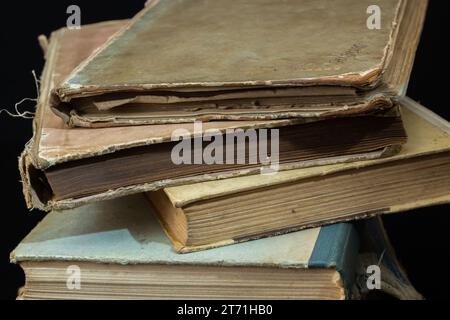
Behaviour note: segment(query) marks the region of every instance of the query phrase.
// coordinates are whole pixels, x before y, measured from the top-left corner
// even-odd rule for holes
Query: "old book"
[[[153,190],[160,187],[256,173],[260,170],[261,160],[251,164],[248,158],[249,152],[245,153],[245,161],[241,164],[227,164],[207,165],[203,162],[195,165],[175,165],[171,158],[171,152],[176,142],[171,142],[172,133],[183,128],[188,138],[196,134],[194,123],[101,128],[67,128],[62,120],[50,110],[50,90],[87,56],[124,25],[124,21],[114,21],[86,26],[79,30],[61,29],[53,34],[46,50],[47,61],[42,78],[41,94],[34,125],[34,137],[26,147],[20,161],[20,167],[26,200],[29,206],[47,210],[53,208],[68,208],[95,201],[107,199],[133,193]],[[230,129],[250,129],[279,128],[279,170],[317,165],[383,157],[393,155],[406,140],[406,134],[396,107],[389,110],[369,113],[364,115],[309,122],[289,120],[222,121],[202,123],[200,134],[212,129],[225,134]],[[248,142],[233,140],[236,149],[246,151]]]
[[[418,207],[450,202],[450,124],[406,97],[401,103],[405,127],[409,137],[407,142],[398,155],[386,159],[321,166],[281,172],[271,176],[259,175],[171,187],[147,194],[157,211],[160,220],[178,252],[187,252],[231,244],[263,236],[282,233],[334,222],[371,216],[379,214],[399,212]]]
[[[18,246],[11,255],[11,260],[23,268],[26,275],[26,283],[19,298],[24,299],[340,299],[349,298],[353,287],[358,247],[358,237],[351,224],[341,224],[294,233],[186,255],[180,255],[174,252],[170,243],[151,213],[145,197],[140,194],[93,204],[63,212],[51,212],[43,220]],[[78,275],[79,279],[72,277]]]
[[[109,41],[76,68],[68,77],[57,83],[50,102],[54,110],[68,125],[93,127],[218,120],[250,120],[292,118],[316,119],[364,113],[370,110],[389,108],[396,96],[403,95],[406,89],[426,10],[427,0],[378,0],[375,9],[371,0],[308,1],[288,0],[281,2],[269,0],[239,1],[215,0],[201,1],[187,0],[179,1],[153,0],[125,27],[116,33]],[[373,21],[378,13],[381,20],[379,27]]]

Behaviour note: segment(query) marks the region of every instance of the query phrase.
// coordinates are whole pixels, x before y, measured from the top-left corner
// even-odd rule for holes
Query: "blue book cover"
[[[172,245],[152,213],[143,194],[128,197],[97,203],[62,212],[55,211],[48,214],[43,220],[18,246],[11,255],[12,262],[21,264],[27,274],[26,266],[30,265],[37,266],[55,262],[80,265],[90,264],[127,267],[155,265],[159,266],[204,267],[222,270],[226,267],[233,268],[254,268],[251,270],[271,270],[266,283],[271,283],[270,276],[275,278],[285,270],[302,273],[324,269],[334,271],[342,294],[339,298],[349,298],[355,275],[354,269],[358,250],[358,236],[351,223],[344,223],[306,230],[187,254],[179,254],[174,251]]]

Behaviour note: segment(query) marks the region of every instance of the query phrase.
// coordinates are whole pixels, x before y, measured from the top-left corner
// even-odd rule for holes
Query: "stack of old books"
[[[19,159],[24,192],[28,207],[51,211],[10,256],[25,269],[27,280],[19,298],[290,298],[337,299],[358,297],[359,262],[368,241],[385,253],[389,246],[378,219],[368,220],[366,232],[345,221],[401,211],[450,201],[450,126],[438,116],[404,96],[425,16],[426,0],[377,0],[381,15],[380,26],[368,25],[370,0],[319,1],[225,0],[150,1],[132,21],[111,21],[53,32],[49,41],[40,37],[47,61],[41,80],[41,94],[34,125],[34,136]],[[389,285],[401,297],[416,297],[403,273],[397,270]],[[79,277],[73,284],[72,269]]]

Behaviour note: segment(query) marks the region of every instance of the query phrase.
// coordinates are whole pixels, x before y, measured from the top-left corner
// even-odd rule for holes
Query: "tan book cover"
[[[244,175],[259,172],[259,166],[203,167],[188,166],[177,166],[170,160],[171,135],[175,130],[185,129],[187,137],[193,137],[195,127],[193,123],[177,124],[167,124],[101,128],[69,128],[50,109],[49,94],[57,83],[109,37],[127,23],[123,21],[112,21],[85,26],[79,30],[62,29],[53,33],[46,51],[47,60],[42,79],[41,93],[34,125],[34,137],[27,145],[20,161],[20,167],[25,196],[29,207],[45,209],[74,207],[85,203],[117,197],[128,194],[152,190],[166,186]],[[407,140],[400,118],[395,108],[389,111],[352,117],[308,122],[293,120],[218,121],[202,123],[202,133],[212,128],[222,132],[228,129],[280,128],[280,170],[325,164],[377,158],[393,154]],[[322,137],[324,133],[328,133],[326,138]]]
[[[375,29],[367,25],[373,4],[370,0],[343,0],[333,1],[287,0],[280,2],[269,0],[238,0],[231,3],[227,0],[181,1],[153,0],[124,28],[119,31],[63,80],[55,85],[51,103],[54,110],[68,125],[93,127],[218,120],[252,120],[294,118],[313,119],[354,114],[391,107],[395,97],[403,95],[406,89],[426,11],[427,0],[377,0],[382,25]]]
[[[409,138],[399,154],[389,158],[291,170],[271,175],[257,175],[171,187],[147,194],[157,212],[163,226],[179,252],[187,252],[206,249],[270,235],[289,232],[309,227],[381,214],[400,212],[422,207],[450,202],[450,126],[448,122],[408,98],[404,98],[401,102],[404,121]]]

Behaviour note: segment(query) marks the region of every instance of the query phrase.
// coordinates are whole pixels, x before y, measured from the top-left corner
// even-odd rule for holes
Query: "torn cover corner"
[[[30,147],[28,143],[19,158],[19,170],[21,178],[23,192],[26,204],[28,209],[38,209],[46,211],[50,211],[51,207],[49,203],[51,196],[45,177],[41,171],[33,164],[32,158],[30,155]]]

